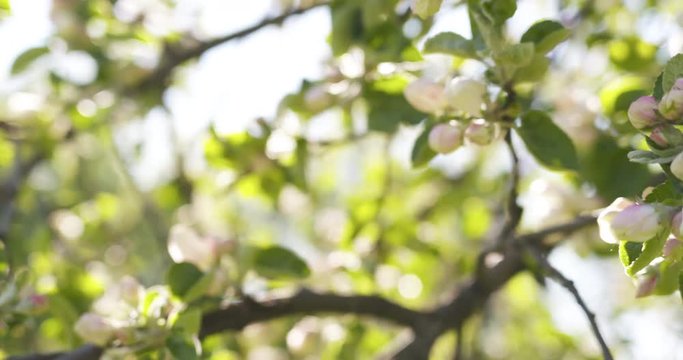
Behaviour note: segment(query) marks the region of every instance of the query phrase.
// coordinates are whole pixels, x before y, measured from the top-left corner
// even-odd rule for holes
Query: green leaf
[[[678,277],[679,289],[679,293],[682,299],[683,299],[683,272],[681,272]]]
[[[501,51],[494,50],[493,58],[500,70],[498,74],[501,82],[505,82],[514,78],[518,69],[529,66],[534,58],[534,44],[530,42],[525,42],[504,47]],[[544,70],[542,69],[532,69],[535,70]]]
[[[534,43],[529,42],[522,43],[511,45],[494,55],[494,58],[498,64],[508,66],[513,66],[516,68],[522,67],[530,64],[534,56]]]
[[[431,148],[428,143],[429,134],[432,128],[431,126],[427,126],[418,137],[415,142],[411,154],[411,162],[413,167],[417,167],[422,166],[428,163],[436,154]]]
[[[659,203],[670,206],[680,206],[681,203],[683,203],[683,194],[679,191],[670,180],[669,180],[657,186],[649,193],[645,199],[645,202],[650,203]]]
[[[614,137],[606,134],[601,134],[589,147],[582,152],[581,165],[582,177],[593,183],[599,195],[606,199],[613,199],[620,196],[634,196],[641,193],[643,188],[651,182],[651,174],[645,165],[630,162],[627,158],[628,149],[620,147]],[[623,179],[630,179],[624,182]]]
[[[677,54],[669,60],[665,66],[662,77],[662,87],[663,93],[667,92],[671,89],[675,82],[679,77],[683,77],[683,54]]]
[[[420,17],[425,19],[437,13],[441,6],[442,0],[416,0],[412,8],[414,13]]]
[[[546,74],[550,64],[550,60],[542,54],[537,53],[532,59],[528,65],[521,67],[515,71],[514,80],[517,83],[531,82],[535,82],[541,80]]]
[[[667,295],[672,293],[678,289],[679,285],[679,275],[683,269],[683,262],[667,259],[658,266],[660,271],[655,288],[655,294],[660,295]]]
[[[310,270],[305,262],[293,252],[285,248],[277,246],[262,248],[257,250],[254,256],[254,269],[261,275],[267,278],[274,279],[300,279],[310,276]]]
[[[550,169],[557,170],[578,170],[578,161],[574,146],[571,140],[560,128],[555,125],[550,117],[544,112],[536,110],[532,110],[522,115],[521,120],[521,126],[515,129],[524,142],[528,150],[541,164]]]
[[[668,157],[663,157],[659,155],[649,151],[639,150],[634,150],[628,153],[628,160],[636,163],[649,164],[653,164],[670,163],[676,155],[666,156]]]
[[[8,0],[0,0],[0,11],[7,12],[8,12],[11,10],[10,1]]]
[[[173,330],[178,330],[186,334],[191,335],[197,334],[200,330],[201,324],[202,313],[200,309],[196,308],[190,308],[181,312],[173,325]]]
[[[185,360],[190,360],[199,359],[194,345],[192,341],[186,336],[179,333],[174,333],[166,339],[166,346],[169,351],[173,356],[174,359]]]
[[[331,7],[332,30],[330,36],[330,45],[334,56],[339,56],[347,52],[347,51],[353,43],[362,38],[363,33],[362,14],[361,9],[356,2],[344,1],[334,1]]]
[[[534,43],[536,52],[544,54],[551,50],[560,43],[567,39],[570,35],[570,31],[562,26],[559,22],[548,20],[543,20],[532,25],[522,36],[520,42],[530,42]]]
[[[623,241],[619,243],[619,257],[624,267],[628,267],[635,259],[639,257],[642,252],[643,243]]]
[[[475,46],[473,42],[456,33],[450,32],[442,32],[428,39],[425,43],[423,52],[428,53],[443,53],[457,56],[465,58],[471,58],[475,59],[478,58]]]
[[[426,115],[414,109],[405,99],[402,93],[395,94],[379,91],[373,87],[365,90],[365,99],[367,103],[368,111],[368,126],[369,130],[391,133],[396,131],[401,123],[412,125],[418,124]]]
[[[513,16],[516,11],[517,7],[516,0],[486,0],[482,2],[482,6],[487,15],[491,17],[496,25],[501,25],[508,19]]]
[[[12,75],[16,75],[24,71],[36,60],[45,54],[49,53],[49,49],[46,47],[35,47],[27,50],[22,53],[17,57],[12,65],[10,72]]]
[[[669,235],[670,227],[667,226],[651,239],[648,240],[643,243],[642,251],[638,257],[634,259],[632,263],[626,267],[626,273],[630,276],[634,276],[639,271],[648,265],[656,258],[660,256],[664,245]]]
[[[173,264],[169,269],[167,273],[166,280],[173,294],[179,297],[184,297],[189,290],[204,276],[204,273],[191,263],[181,263],[177,264]]]
[[[183,294],[182,299],[185,303],[190,303],[204,296],[214,280],[215,276],[215,272],[210,272],[205,274],[197,281]]]
[[[662,71],[657,77],[652,91],[653,95],[657,101],[661,100],[664,94],[663,85],[663,73]]]

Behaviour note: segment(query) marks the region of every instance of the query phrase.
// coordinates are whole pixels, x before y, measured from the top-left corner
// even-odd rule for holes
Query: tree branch
[[[242,38],[250,35],[268,26],[282,23],[289,18],[298,15],[303,14],[316,8],[329,5],[329,2],[322,2],[307,7],[294,9],[277,16],[264,19],[260,22],[241,30],[215,39],[199,43],[192,47],[180,51],[175,49],[168,45],[165,46],[161,61],[158,67],[152,73],[137,84],[132,90],[142,90],[154,87],[164,87],[168,85],[171,74],[176,67],[189,60],[200,56],[210,49],[230,41]]]
[[[505,207],[505,215],[506,219],[498,239],[500,243],[505,243],[510,241],[514,235],[514,232],[520,221],[522,216],[523,210],[517,203],[518,193],[518,187],[520,178],[519,167],[519,159],[512,143],[511,132],[509,129],[505,136],[505,141],[509,150],[512,166],[510,173],[511,177]]]
[[[199,336],[203,337],[229,330],[241,330],[246,326],[253,323],[267,321],[286,316],[300,314],[327,313],[337,313],[363,315],[367,315],[387,320],[399,324],[414,328],[429,314],[409,309],[378,296],[361,295],[347,296],[325,293],[319,293],[306,289],[302,289],[292,297],[272,300],[260,303],[248,298],[241,302],[230,305],[226,308],[205,314],[202,319],[202,326]]]
[[[37,164],[41,160],[39,156],[33,156],[26,161],[22,161],[22,154],[20,145],[18,141],[14,141],[14,162],[11,174],[0,186],[0,240],[4,245],[10,273],[13,269],[12,265],[13,261],[11,251],[11,245],[9,242],[8,237],[15,210],[15,201],[24,179]]]
[[[549,263],[546,256],[538,251],[537,249],[531,248],[530,250],[549,278],[550,277],[557,282],[573,295],[576,301],[586,316],[589,322],[593,333],[598,342],[605,360],[612,360],[613,358],[609,349],[598,327],[595,315],[588,307],[573,282],[565,276],[558,270]]]
[[[502,287],[513,277],[527,268],[520,250],[528,245],[540,245],[545,237],[555,234],[567,234],[594,224],[594,217],[580,217],[571,222],[517,237],[512,243],[518,245],[508,247],[499,262],[483,269],[477,273],[475,277],[460,287],[449,302],[431,311],[421,311],[409,309],[379,296],[363,295],[342,295],[315,292],[304,288],[291,297],[258,302],[250,298],[228,305],[224,308],[207,313],[203,316],[199,338],[227,331],[239,331],[248,325],[294,315],[330,313],[370,316],[406,326],[413,330],[413,340],[394,355],[391,359],[423,359],[427,357],[436,339],[446,331],[461,328],[466,320],[479,311],[493,293]],[[87,353],[86,348],[94,355],[93,349],[101,349],[92,345],[87,345],[74,351],[47,355],[10,356],[10,360],[73,359],[81,360],[98,359],[100,355],[87,357],[75,354]],[[547,248],[539,246],[539,250]]]

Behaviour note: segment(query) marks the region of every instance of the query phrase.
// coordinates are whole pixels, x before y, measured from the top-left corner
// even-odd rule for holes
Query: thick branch
[[[408,309],[381,297],[361,295],[347,296],[315,292],[306,289],[302,289],[292,297],[273,300],[261,303],[248,299],[244,301],[230,305],[223,309],[208,313],[203,316],[200,338],[228,330],[240,330],[250,324],[298,314],[329,313],[335,313],[365,315],[376,317],[414,328],[428,314]]]
[[[152,74],[142,80],[137,86],[138,89],[147,89],[151,87],[164,87],[168,85],[169,79],[174,69],[181,64],[189,60],[199,57],[207,51],[215,47],[230,41],[242,38],[250,35],[268,26],[282,23],[289,18],[293,16],[303,14],[313,9],[328,5],[328,2],[322,2],[303,8],[294,9],[277,16],[265,19],[258,23],[236,32],[211,40],[205,42],[201,42],[193,47],[179,51],[173,50],[170,46],[166,46],[160,64]]]
[[[500,262],[489,267],[485,267],[471,280],[462,286],[448,303],[428,312],[412,310],[378,296],[362,295],[353,295],[349,296],[315,292],[304,288],[291,297],[258,302],[248,298],[218,310],[203,315],[200,338],[226,331],[238,331],[250,324],[267,321],[294,315],[329,313],[369,316],[386,320],[409,327],[414,331],[414,340],[398,352],[392,359],[420,359],[427,358],[432,346],[438,337],[446,331],[460,328],[467,319],[479,311],[493,293],[502,287],[514,276],[526,268],[519,247],[509,247]],[[594,223],[594,217],[579,217],[573,221],[537,232],[517,237],[513,243],[520,246],[539,245],[545,237],[555,234],[567,234],[586,227]],[[30,360],[53,359],[76,359],[81,360],[98,359],[100,355],[87,357],[73,355],[98,348],[91,345],[87,345],[75,351],[49,355],[32,355],[11,357],[12,360]]]

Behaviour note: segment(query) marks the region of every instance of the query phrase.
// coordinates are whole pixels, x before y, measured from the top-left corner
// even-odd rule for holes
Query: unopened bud
[[[658,126],[654,128],[649,137],[649,138],[661,148],[675,147],[683,144],[683,133],[670,124],[664,124]]]
[[[409,104],[419,111],[427,113],[435,113],[442,112],[446,106],[446,97],[443,85],[427,78],[420,78],[407,85],[404,90],[404,95]]]
[[[632,125],[637,129],[643,129],[655,125],[657,121],[657,116],[656,112],[657,108],[657,100],[652,96],[642,96],[630,104],[628,111],[628,117]]]
[[[611,220],[611,227],[616,238],[623,241],[640,242],[646,241],[654,237],[659,231],[661,227],[659,214],[654,206],[647,204],[633,204],[620,212]]]
[[[40,294],[31,294],[29,297],[29,301],[31,305],[31,312],[35,314],[40,313],[48,309],[49,305],[49,300],[47,296]]]
[[[678,238],[683,240],[683,209],[679,209],[675,214],[672,219],[672,235]]]
[[[670,120],[675,120],[679,118],[683,113],[683,78],[676,79],[676,81],[670,91],[664,94],[664,95],[660,101],[658,109],[661,115]]]
[[[78,320],[75,325],[75,332],[84,340],[101,346],[106,344],[111,341],[114,335],[114,329],[102,316],[92,313],[84,313]]]
[[[431,149],[438,153],[445,154],[450,153],[462,145],[462,131],[459,127],[448,124],[439,124],[432,128],[429,134],[428,142]]]
[[[481,109],[486,91],[486,85],[482,82],[467,78],[457,77],[450,81],[446,88],[446,95],[449,107],[456,110],[462,111],[474,116],[481,116]]]
[[[487,145],[491,143],[494,137],[495,130],[493,125],[491,123],[481,120],[483,121],[474,121],[466,128],[465,133],[465,137],[468,142],[473,143],[479,145]]]
[[[660,231],[662,224],[661,217],[658,211],[653,205],[647,204],[634,204],[628,200],[623,198],[618,198],[608,207],[601,212],[598,218],[599,232],[603,241],[610,243],[616,243],[619,241],[643,242],[652,238]]]
[[[682,242],[676,238],[672,237],[668,239],[664,246],[662,252],[663,257],[667,258],[670,257],[677,257],[676,255],[680,253],[683,248],[683,246],[682,248],[683,242]]]
[[[623,197],[619,197],[613,201],[610,205],[602,210],[599,215],[597,221],[599,228],[599,235],[602,240],[608,243],[616,243],[619,241],[614,235],[612,230],[611,223],[616,215],[624,209],[634,204],[633,202]]]
[[[637,280],[636,293],[635,297],[638,298],[645,297],[651,295],[654,291],[657,284],[658,277],[658,273],[650,273],[645,275]]]
[[[670,170],[673,175],[680,180],[683,180],[683,152],[677,155],[673,160],[670,166]]]

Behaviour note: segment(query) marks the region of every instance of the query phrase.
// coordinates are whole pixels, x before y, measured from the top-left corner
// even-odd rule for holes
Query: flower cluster
[[[188,226],[181,224],[177,224],[171,228],[167,246],[170,255],[174,262],[179,263],[186,262],[191,263],[196,266],[201,270],[205,272],[216,266],[222,255],[231,251],[234,245],[233,241],[210,236],[201,236]]]
[[[642,243],[649,241],[655,241],[659,237],[666,241],[661,248],[659,255],[650,264],[637,274],[637,283],[636,296],[641,297],[649,295],[656,291],[662,276],[662,271],[671,271],[681,264],[683,257],[683,219],[683,208],[677,208],[658,204],[636,203],[624,198],[618,198],[598,215],[599,236],[607,243],[617,243],[621,242]],[[669,290],[662,290],[661,293],[669,293]]]
[[[643,96],[634,101],[630,106],[628,110],[628,116],[631,123],[636,129],[650,132],[648,137],[652,143],[654,143],[660,152],[664,150],[673,150],[674,154],[671,159],[663,158],[659,163],[670,163],[670,169],[672,174],[680,180],[683,180],[683,147],[677,152],[678,148],[683,146],[683,133],[675,127],[683,116],[683,78],[679,78],[675,82],[671,89],[663,95],[659,102],[652,96]]]
[[[480,145],[487,145],[494,139],[495,131],[494,125],[481,118],[486,92],[486,85],[479,81],[463,77],[454,77],[446,85],[423,76],[409,84],[404,90],[404,95],[407,101],[417,110],[438,116],[443,116],[453,114],[453,120],[435,125],[429,132],[429,145],[435,152],[443,154],[449,153],[460,147],[466,139],[469,143]],[[459,119],[463,121],[454,120]]]
[[[36,292],[34,288],[28,284],[28,275],[24,270],[11,277],[4,279],[0,278],[0,334],[11,331],[14,327],[23,324],[28,316],[35,316],[47,310],[49,306],[49,300],[47,296]]]
[[[93,310],[82,315],[75,324],[75,332],[85,341],[102,346],[112,345],[122,349],[154,342],[167,336],[173,324],[173,320],[183,308],[183,304],[174,299],[169,290],[163,286],[154,286],[146,289],[135,279],[131,277],[124,277],[117,285],[109,288],[107,292],[94,303]]]

